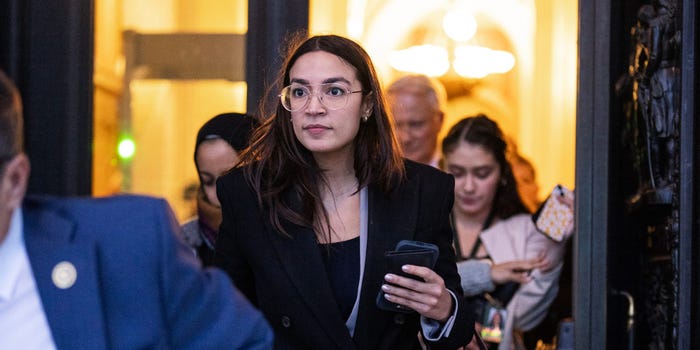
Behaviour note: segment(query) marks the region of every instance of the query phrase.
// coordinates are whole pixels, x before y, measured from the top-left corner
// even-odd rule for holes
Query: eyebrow
[[[333,83],[342,82],[348,84],[346,85],[351,85],[350,81],[343,77],[332,77],[324,80],[323,80],[322,84],[326,84]],[[303,85],[310,85],[309,81],[304,79],[296,78],[292,79],[290,79],[290,83],[297,83]]]
[[[460,165],[452,164],[448,164],[447,167],[448,169],[452,168],[461,170],[466,171],[475,172],[487,170],[492,170],[496,168],[496,166],[488,165],[480,165],[472,167],[465,167]]]
[[[491,171],[497,168],[497,166],[491,165],[484,165],[482,166],[477,166],[471,169],[475,172],[486,171]]]

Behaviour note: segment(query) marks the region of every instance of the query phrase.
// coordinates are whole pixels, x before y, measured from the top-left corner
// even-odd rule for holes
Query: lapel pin
[[[77,278],[77,271],[74,265],[67,261],[62,261],[57,264],[53,269],[51,274],[52,280],[55,286],[60,289],[67,289],[73,286]]]

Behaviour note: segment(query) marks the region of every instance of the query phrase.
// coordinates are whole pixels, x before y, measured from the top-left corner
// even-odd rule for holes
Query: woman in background
[[[468,343],[474,330],[473,312],[463,300],[455,262],[449,218],[454,196],[453,178],[429,166],[402,159],[373,64],[363,48],[351,40],[333,34],[293,40],[280,73],[274,109],[255,133],[250,149],[242,155],[242,165],[218,179],[217,190],[222,204],[223,220],[216,248],[216,264],[228,273],[237,287],[264,313],[275,331],[275,349],[420,349],[418,332],[431,349],[456,349]],[[435,244],[439,252],[434,268],[404,264],[402,270],[416,280],[387,272],[384,252],[392,250],[400,240],[414,240]],[[402,306],[407,312],[381,310],[376,304],[380,290],[384,291],[386,300]]]
[[[520,199],[511,167],[506,158],[507,145],[502,132],[496,123],[483,114],[462,119],[450,129],[442,143],[445,170],[455,177],[455,202],[452,215],[455,245],[462,284],[468,295],[479,294],[489,301],[491,307],[505,308],[506,318],[499,349],[510,350],[515,338],[514,333],[531,329],[541,322],[558,291],[558,283],[566,243],[552,240],[537,230],[532,221],[531,215]],[[562,198],[566,205],[573,207],[573,200]]]
[[[238,162],[240,153],[247,147],[254,124],[253,118],[247,115],[238,113],[223,113],[212,118],[201,127],[197,135],[194,156],[194,161],[200,181],[196,197],[197,211],[197,216],[187,221],[182,227],[185,240],[205,266],[212,265],[215,243],[221,219],[221,206],[216,194],[216,179],[230,169]]]

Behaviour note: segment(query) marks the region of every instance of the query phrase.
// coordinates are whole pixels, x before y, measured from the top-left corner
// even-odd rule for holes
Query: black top
[[[466,256],[462,253],[461,246],[458,233],[457,232],[454,216],[450,213],[450,222],[452,229],[453,233],[454,245],[456,253],[456,258],[458,262],[460,261],[476,259],[482,260],[485,259],[490,259],[490,255],[488,253],[484,256],[478,257],[477,253],[482,243],[480,238],[480,234],[478,234],[475,242],[468,256]],[[493,220],[494,211],[492,210],[486,220],[482,228],[482,231],[488,228],[491,224]]]
[[[319,246],[331,287],[340,311],[345,320],[350,316],[357,296],[357,287],[359,279],[360,256],[359,252],[360,246],[360,240],[358,237],[345,241],[328,244],[319,244]]]

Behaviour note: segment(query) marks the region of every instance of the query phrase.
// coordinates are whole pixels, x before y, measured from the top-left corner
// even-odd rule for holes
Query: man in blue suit
[[[176,238],[177,223],[165,200],[135,196],[122,196],[99,199],[24,198],[31,166],[22,148],[22,115],[20,97],[12,82],[0,70],[0,349],[268,349],[272,347],[272,331],[262,315],[235,289],[224,273],[218,270],[203,270],[186,246]]]

